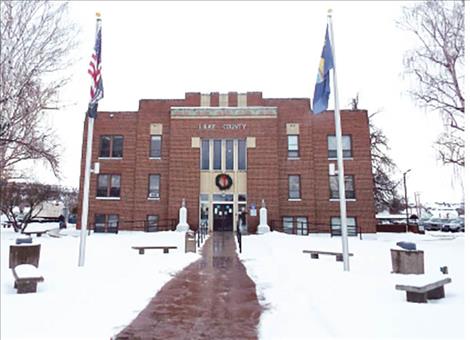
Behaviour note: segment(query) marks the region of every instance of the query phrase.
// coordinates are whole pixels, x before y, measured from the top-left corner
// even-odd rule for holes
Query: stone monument
[[[176,228],[176,231],[183,232],[187,232],[189,229],[189,225],[187,222],[187,209],[185,206],[185,199],[183,199],[181,208],[179,210],[179,222]]]
[[[270,232],[270,228],[268,224],[267,223],[267,210],[265,206],[265,202],[263,198],[262,202],[262,206],[260,209],[260,222],[257,228],[257,234],[263,234],[269,232]]]

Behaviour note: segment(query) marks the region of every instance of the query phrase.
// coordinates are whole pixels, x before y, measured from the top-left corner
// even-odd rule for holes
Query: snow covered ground
[[[312,249],[341,251],[341,238],[322,235],[296,236],[274,232],[263,235],[243,236],[243,253],[239,255],[256,284],[259,298],[266,309],[261,318],[259,332],[261,339],[386,338],[438,338],[464,338],[464,235],[435,232],[427,235],[379,233],[376,240],[349,238],[349,249],[353,254],[350,272],[343,272],[343,264],[330,255],[314,260],[302,253],[302,249]],[[118,234],[92,234],[87,237],[85,267],[78,268],[79,232],[70,227],[64,231],[68,236],[55,238],[44,235],[39,238],[33,236],[33,241],[42,243],[39,267],[46,281],[38,284],[38,292],[34,294],[17,294],[13,286],[13,276],[8,268],[9,248],[18,236],[10,229],[1,228],[1,339],[108,339],[128,324],[172,275],[197,259],[200,255],[184,253],[184,234],[173,232],[148,233],[123,231]],[[420,250],[424,250],[425,276],[440,277],[439,267],[447,265],[452,283],[445,286],[446,298],[424,304],[406,303],[405,292],[395,290],[395,284],[416,280],[417,275],[391,274],[390,248],[396,248],[396,241],[414,241]],[[178,249],[167,254],[157,251],[148,251],[142,256],[130,246],[147,244],[176,245]],[[31,229],[43,230],[44,225],[30,225]]]
[[[297,236],[274,232],[262,235],[251,235],[243,238],[243,252],[240,256],[250,276],[256,283],[258,296],[267,309],[262,315],[259,330],[261,339],[374,338],[426,339],[433,338],[447,339],[464,337],[464,234],[437,233],[422,235],[413,234],[377,233],[377,239],[360,240],[354,237],[349,238],[349,249],[354,255],[350,260],[350,272],[343,272],[343,262],[336,262],[335,256],[322,256],[318,259],[311,259],[309,255],[301,253],[303,249],[341,251],[341,238],[322,235]],[[430,300],[427,304],[407,303],[405,291],[395,291],[395,284],[416,281],[421,275],[392,274],[390,248],[397,248],[396,241],[407,241],[416,242],[418,250],[424,250],[425,276],[432,278],[445,277],[438,269],[447,265],[452,283],[445,285],[446,298],[437,300]]]
[[[86,248],[85,267],[78,267],[79,241],[79,232],[70,227],[60,232],[69,235],[59,238],[55,238],[44,235],[39,238],[33,236],[33,242],[41,244],[39,267],[45,281],[38,284],[38,291],[34,294],[17,294],[14,288],[12,271],[8,269],[9,247],[19,235],[10,228],[1,228],[1,287],[1,339],[108,339],[131,322],[161,287],[178,271],[200,257],[193,253],[184,254],[184,233],[170,232],[151,233],[122,231],[117,234],[92,234],[87,237]],[[136,250],[130,248],[136,245],[174,245],[179,248],[165,255],[161,250],[150,250],[140,256]],[[48,224],[32,224],[27,230],[42,230]],[[51,226],[57,228],[57,222]]]

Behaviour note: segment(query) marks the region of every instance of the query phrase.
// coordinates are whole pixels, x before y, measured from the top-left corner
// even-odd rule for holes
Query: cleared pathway
[[[120,340],[131,339],[257,339],[257,327],[262,309],[257,298],[255,284],[246,274],[246,270],[236,255],[236,244],[232,233],[215,232],[205,243],[202,253],[203,257],[199,260],[187,267],[165,285],[161,289],[148,305],[137,317],[134,321],[115,337]]]

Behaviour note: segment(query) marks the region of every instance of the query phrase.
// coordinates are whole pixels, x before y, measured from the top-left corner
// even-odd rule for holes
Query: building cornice
[[[247,107],[171,107],[171,119],[199,119],[203,118],[220,119],[240,118],[253,119],[273,118],[277,118],[277,107],[255,106],[251,106]]]

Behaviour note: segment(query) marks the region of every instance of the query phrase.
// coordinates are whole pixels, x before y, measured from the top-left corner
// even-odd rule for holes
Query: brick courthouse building
[[[100,164],[99,174],[91,174],[88,225],[98,231],[112,229],[118,226],[120,230],[156,230],[174,226],[177,222],[178,212],[184,198],[188,213],[188,222],[193,230],[199,225],[207,225],[210,230],[234,230],[239,215],[248,232],[255,232],[259,221],[259,209],[265,200],[270,227],[294,233],[317,232],[328,232],[339,229],[339,201],[337,176],[329,176],[329,163],[336,163],[336,148],[334,118],[333,112],[328,111],[318,115],[312,115],[309,99],[263,98],[261,92],[231,93],[186,93],[185,99],[140,99],[138,112],[99,112],[94,127],[92,161]],[[363,233],[376,232],[368,118],[365,110],[342,110],[343,143],[348,221],[350,228],[360,227]],[[82,200],[86,141],[85,128],[82,153],[80,200]]]

